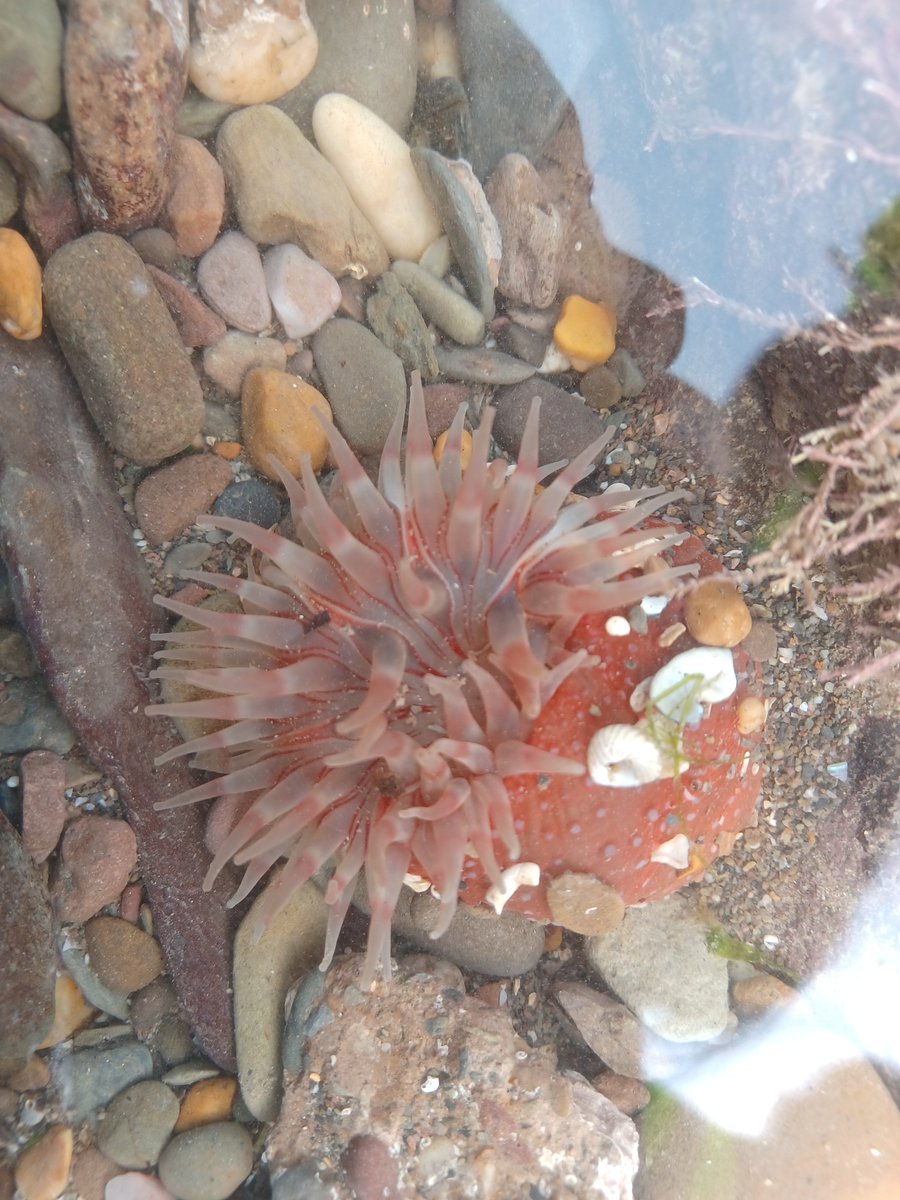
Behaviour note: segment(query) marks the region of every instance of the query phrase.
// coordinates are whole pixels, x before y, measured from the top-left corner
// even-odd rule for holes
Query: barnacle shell
[[[638,787],[644,784],[671,777],[674,773],[674,765],[671,759],[646,731],[646,724],[643,720],[633,724],[613,724],[599,729],[591,739],[587,751],[588,771],[595,782],[604,786],[621,788]],[[679,763],[679,773],[687,768],[687,762]]]

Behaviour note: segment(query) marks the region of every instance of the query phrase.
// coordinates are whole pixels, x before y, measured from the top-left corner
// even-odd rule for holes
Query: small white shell
[[[620,615],[613,615],[608,618],[605,623],[605,630],[609,636],[618,637],[628,636],[631,632],[631,627],[627,619]]]
[[[686,724],[699,720],[702,715],[702,703],[719,703],[734,694],[737,684],[732,653],[728,648],[699,646],[676,655],[654,675],[650,688],[650,699],[657,710],[678,724]]]
[[[686,870],[690,860],[690,842],[685,834],[679,833],[657,847],[650,856],[650,861],[670,866],[678,870]]]
[[[601,728],[592,737],[587,749],[587,764],[589,773],[593,781],[604,786],[621,788],[638,787],[646,783],[673,777],[673,764],[657,744],[646,732],[646,722],[640,721],[633,725],[615,724]],[[680,770],[686,769],[688,763],[683,763]]]
[[[492,905],[499,916],[502,912],[505,906],[520,886],[535,886],[540,882],[541,870],[539,864],[532,862],[519,862],[505,869],[501,874],[503,888],[492,886],[485,895],[486,902]]]

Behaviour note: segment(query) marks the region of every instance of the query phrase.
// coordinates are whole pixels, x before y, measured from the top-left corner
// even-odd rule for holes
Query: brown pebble
[[[20,1154],[15,1163],[14,1174],[16,1185],[24,1200],[56,1200],[66,1189],[68,1182],[73,1150],[73,1132],[67,1126],[55,1125],[50,1127],[44,1135]]]
[[[151,276],[174,321],[183,344],[189,348],[207,347],[215,344],[226,334],[227,327],[223,319],[211,309],[197,296],[172,276],[148,263],[147,270]]]
[[[119,993],[130,994],[146,986],[165,970],[165,964],[159,944],[154,938],[129,922],[113,917],[99,916],[91,919],[85,926],[85,946],[94,971],[104,985]]]
[[[159,221],[172,235],[180,252],[189,257],[198,257],[213,245],[223,219],[225,190],[223,172],[216,159],[202,143],[191,137],[176,135],[169,161],[170,187]]]
[[[690,633],[700,645],[729,648],[735,646],[747,636],[751,628],[752,620],[748,607],[734,585],[728,579],[714,578],[703,583],[686,597],[684,609],[684,619]]]
[[[607,1070],[602,1072],[591,1080],[592,1086],[611,1101],[620,1111],[629,1116],[633,1116],[647,1106],[651,1098],[649,1090],[642,1081]]]
[[[309,454],[314,472],[323,469],[329,446],[323,429],[315,414],[317,409],[328,421],[332,418],[330,405],[319,391],[303,380],[286,372],[267,368],[254,368],[245,377],[242,390],[242,431],[247,451],[256,469],[271,479],[279,478],[270,461],[270,457],[276,458],[292,476],[299,477],[302,456]]]
[[[778,648],[776,631],[772,625],[767,622],[754,619],[749,632],[742,641],[742,647],[754,662],[769,662],[774,661]]]
[[[24,1092],[41,1090],[49,1085],[51,1080],[49,1068],[44,1060],[36,1054],[32,1054],[20,1069],[8,1077],[7,1082],[9,1086],[19,1092]]]
[[[377,1136],[370,1134],[358,1134],[351,1139],[341,1159],[341,1164],[358,1200],[399,1200],[398,1180],[398,1169],[387,1145]]]
[[[747,696],[739,704],[737,714],[737,726],[740,733],[746,735],[758,731],[764,727],[767,714],[767,705],[765,701],[755,696]]]
[[[214,455],[201,454],[190,456],[156,470],[144,478],[138,486],[135,495],[135,510],[138,523],[147,540],[155,545],[172,540],[193,523],[200,514],[208,510],[212,503],[232,481],[232,473],[226,462]]]
[[[591,875],[567,872],[550,882],[547,888],[547,901],[554,923],[574,932],[588,936],[602,936],[618,928],[624,917],[625,907],[624,902],[618,892]]]
[[[47,750],[37,750],[26,754],[21,763],[22,789],[22,836],[26,848],[36,863],[43,863],[55,849],[64,828],[67,810],[65,794],[65,761],[59,756]]]
[[[797,999],[797,994],[795,990],[774,976],[761,972],[747,979],[736,981],[732,988],[732,1001],[734,1010],[741,1021],[750,1021],[763,1016],[772,1009]]]
[[[582,376],[579,386],[579,391],[591,407],[598,411],[604,411],[615,407],[622,398],[622,390],[620,382],[613,371],[607,366],[602,364],[591,368]]]
[[[129,240],[132,245],[146,265],[151,265],[167,272],[173,268],[178,258],[178,249],[174,239],[168,231],[157,227],[136,231]]]
[[[124,821],[88,814],[77,818],[68,824],[61,842],[59,867],[50,892],[60,921],[82,922],[95,915],[100,909],[117,900],[128,880],[137,860],[136,841],[131,827]]]
[[[29,642],[22,632],[16,629],[0,628],[0,674],[10,675],[16,678],[29,678],[37,674],[38,669]]]
[[[105,1191],[107,1183],[114,1177],[122,1174],[122,1168],[110,1160],[94,1146],[88,1146],[76,1152],[72,1167],[72,1191],[82,1200],[105,1200]]]

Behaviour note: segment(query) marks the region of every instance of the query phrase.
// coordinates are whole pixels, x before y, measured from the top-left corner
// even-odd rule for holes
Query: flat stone
[[[366,313],[369,326],[382,342],[400,358],[408,372],[419,371],[424,381],[433,379],[439,370],[431,337],[422,315],[408,291],[404,288],[393,271],[388,271],[378,280],[375,291],[369,298],[366,305]]]
[[[344,318],[333,318],[314,336],[313,349],[316,367],[323,381],[335,423],[358,456],[380,454],[398,409],[406,405],[406,378],[401,360],[371,332],[355,322]]]
[[[203,369],[207,376],[230,397],[235,398],[240,396],[244,378],[249,371],[256,367],[270,368],[284,371],[287,357],[284,345],[275,338],[267,337],[257,337],[232,329],[213,346],[203,352]]]
[[[168,183],[168,160],[175,134],[175,120],[187,79],[188,19],[182,5],[161,5],[135,0],[111,6],[99,0],[78,0],[68,6],[64,55],[65,93],[74,149],[76,192],[83,218],[89,227],[124,234],[152,224],[163,204]]]
[[[729,1021],[727,961],[710,953],[706,944],[707,926],[683,897],[674,896],[644,906],[629,908],[620,927],[608,936],[587,939],[586,951],[592,967],[650,1030],[673,1042],[709,1041],[723,1033]]]
[[[49,260],[43,276],[46,309],[69,365],[79,383],[84,399],[104,437],[115,450],[141,465],[152,465],[184,449],[199,433],[204,406],[199,384],[171,316],[137,253],[124,240],[105,233],[95,233],[66,244]]]
[[[61,921],[84,922],[106,905],[116,901],[127,882],[137,860],[136,839],[128,822],[86,813],[70,822],[62,838],[59,865],[52,889],[55,910]]]
[[[294,242],[332,274],[376,278],[388,267],[388,255],[379,236],[357,206],[338,173],[285,113],[269,105],[259,105],[236,112],[225,120],[217,136],[216,149],[242,232],[262,246]]]
[[[295,245],[289,243],[269,248],[264,257],[264,274],[270,298],[276,314],[287,335],[292,338],[304,338],[315,332],[335,313],[341,302],[341,290],[334,277]]]
[[[232,481],[232,472],[227,462],[211,453],[187,457],[158,469],[144,478],[136,489],[134,503],[138,524],[145,537],[154,545],[173,540],[194,522],[200,514],[208,511],[213,502]]]
[[[229,231],[221,236],[212,248],[203,255],[197,267],[197,279],[202,294],[210,305],[229,325],[246,332],[259,333],[270,324],[272,316],[262,264],[258,249],[250,239],[236,231]]]
[[[118,1094],[109,1105],[98,1134],[98,1148],[109,1158],[120,1166],[143,1169],[155,1166],[162,1150],[171,1134],[179,1114],[179,1102],[174,1092],[164,1084],[155,1080],[147,1080],[134,1084]]]
[[[51,1126],[38,1140],[27,1147],[16,1159],[14,1170],[16,1187],[24,1200],[56,1200],[66,1190],[72,1160],[74,1140],[72,1129],[60,1124]]]
[[[610,933],[620,925],[624,917],[625,905],[619,893],[592,876],[570,872],[566,872],[553,880],[547,887],[547,900],[554,923],[580,934],[594,936]]]
[[[162,297],[174,321],[183,344],[189,348],[212,346],[225,335],[227,328],[225,322],[184,285],[170,275],[148,263],[146,268]]]
[[[435,349],[441,374],[452,380],[499,385],[514,385],[534,376],[536,369],[534,365],[501,352],[492,350],[442,346]]]
[[[529,160],[522,154],[513,153],[504,156],[494,169],[486,185],[486,195],[499,225],[503,248],[498,285],[504,296],[515,303],[544,308],[552,304],[557,295],[564,242],[564,223],[560,212],[548,199],[541,178]]]
[[[392,265],[391,271],[412,297],[423,315],[454,341],[463,345],[479,345],[485,337],[485,322],[478,309],[451,287],[417,264],[404,260],[397,260]]]
[[[146,1047],[133,1040],[120,1040],[95,1048],[80,1050],[54,1061],[52,1070],[64,1108],[73,1121],[82,1122],[91,1119],[117,1095],[132,1084],[153,1077],[153,1065],[151,1053]]]
[[[23,820],[22,835],[24,844],[36,864],[45,861],[56,847],[64,827],[67,811],[65,792],[65,763],[61,757],[49,751],[33,751],[22,759],[21,765]]]
[[[125,994],[111,989],[101,982],[83,947],[73,942],[62,933],[59,940],[59,949],[60,957],[66,969],[71,975],[85,1001],[93,1007],[122,1021],[129,1020],[129,1000]]]
[[[92,965],[102,983],[111,989],[128,995],[146,986],[166,968],[159,944],[154,938],[129,922],[113,917],[99,916],[91,919],[85,926],[85,946]]]
[[[631,1078],[652,1080],[668,1077],[677,1069],[681,1061],[677,1047],[657,1037],[645,1028],[630,1009],[613,998],[577,981],[565,981],[556,987],[556,998],[584,1041],[612,1071]]]
[[[249,1174],[253,1166],[253,1144],[249,1133],[241,1126],[232,1122],[218,1122],[193,1129],[177,1135],[167,1145],[159,1160],[159,1173],[161,1181],[178,1200],[225,1200]]]
[[[324,396],[310,384],[288,373],[264,368],[255,368],[245,377],[242,394],[242,432],[247,451],[254,465],[259,472],[274,480],[279,478],[271,460],[274,456],[291,475],[299,477],[302,458],[308,454],[313,471],[318,472],[324,465],[328,450],[325,432],[317,416],[317,412],[330,421],[331,410]]]
[[[4,1015],[0,1036],[0,1062],[17,1063],[25,1060],[52,1027],[55,977],[51,911],[44,885],[20,839],[9,821],[0,812],[0,960],[4,964],[0,976],[0,1010]]]
[[[216,159],[199,140],[178,134],[174,140],[169,162],[169,183],[168,192],[160,216],[160,225],[171,233],[180,253],[192,257],[200,256],[213,245],[220,228],[224,213],[225,188],[223,172]]]
[[[333,92],[344,92],[370,109],[402,136],[409,122],[416,94],[416,14],[413,0],[403,0],[375,6],[355,0],[306,0],[309,17],[318,37],[319,51],[314,68],[299,85],[279,98],[276,103],[308,137],[312,137],[312,110],[320,96]]]
[[[581,397],[570,393],[543,379],[533,379],[498,393],[494,400],[497,411],[493,431],[499,443],[507,453],[514,457],[518,454],[522,435],[533,398],[540,398],[539,441],[538,462],[545,464],[562,460],[570,460],[601,435],[606,427],[600,416],[586,405]]]
[[[62,99],[62,53],[63,31],[59,9],[54,0],[10,0],[0,11],[0,100],[24,116],[39,121],[51,119],[59,110]]]

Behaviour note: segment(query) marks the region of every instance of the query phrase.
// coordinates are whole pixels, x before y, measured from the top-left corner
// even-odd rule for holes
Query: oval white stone
[[[350,97],[339,93],[331,93],[320,97],[313,110],[313,129],[319,149],[341,176],[355,202],[381,237],[392,259],[399,258],[417,260],[442,232],[440,221],[421,185],[412,164],[408,147],[401,137],[373,112]]]

